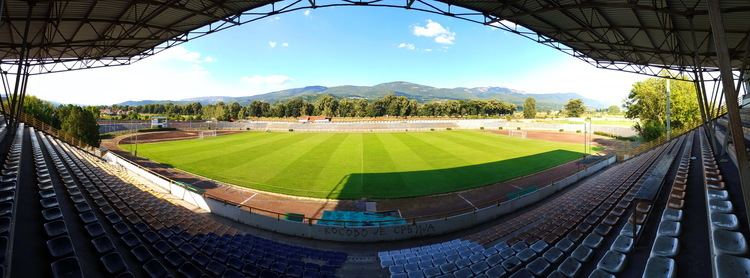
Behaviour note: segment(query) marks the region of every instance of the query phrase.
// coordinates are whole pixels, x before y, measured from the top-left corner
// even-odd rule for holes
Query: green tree
[[[534,98],[530,97],[524,101],[523,112],[524,118],[528,119],[532,119],[536,117],[536,112],[537,114],[536,107],[536,101]]]
[[[241,118],[240,111],[242,107],[241,106],[238,102],[234,102],[230,104],[229,109],[229,117],[227,118],[234,119],[239,119]]]
[[[582,100],[580,99],[570,99],[566,105],[565,104],[564,108],[568,117],[579,117],[584,114],[585,110],[585,106]]]
[[[320,115],[329,116],[335,116],[339,106],[339,102],[334,96],[327,94],[318,97],[315,102],[315,109]]]
[[[57,112],[54,106],[50,103],[33,96],[26,96],[24,102],[24,112],[34,117],[39,120],[48,124],[56,128],[60,128],[60,122],[56,114]]]
[[[607,109],[607,113],[609,114],[616,115],[621,113],[620,107],[616,105],[612,105]]]
[[[662,78],[650,78],[642,81],[634,83],[627,100],[624,106],[626,110],[625,116],[632,119],[638,119],[641,121],[636,124],[635,128],[645,140],[649,140],[659,137],[665,132],[666,120],[666,79]],[[685,129],[694,127],[700,124],[700,118],[699,109],[694,84],[686,79],[687,78],[679,75],[678,79],[682,79],[686,81],[674,80],[670,82],[671,120],[671,127],[674,129]]]
[[[64,113],[65,117],[60,120],[62,120],[61,127],[62,131],[83,141],[92,146],[99,146],[100,142],[98,125],[94,116],[91,112],[78,106],[69,105],[63,109],[65,109]]]

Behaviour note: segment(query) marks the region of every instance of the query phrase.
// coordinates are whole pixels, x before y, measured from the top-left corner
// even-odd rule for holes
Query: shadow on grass
[[[480,187],[524,176],[548,169],[582,157],[583,153],[564,150],[555,150],[527,156],[473,165],[450,168],[416,171],[379,173],[355,173],[345,176],[325,197],[332,199],[352,199],[356,200],[364,198],[371,199],[403,198],[454,192]]]

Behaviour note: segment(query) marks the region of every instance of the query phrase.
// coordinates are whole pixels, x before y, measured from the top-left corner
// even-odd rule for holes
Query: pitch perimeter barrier
[[[405,219],[408,224],[361,227],[331,226],[316,224],[319,219],[299,215],[292,221],[287,219],[288,213],[281,213],[262,209],[221,199],[188,185],[170,179],[134,163],[111,152],[104,155],[105,160],[126,170],[131,174],[139,176],[151,185],[169,192],[174,196],[217,215],[254,227],[293,236],[322,240],[345,242],[373,242],[399,240],[443,234],[471,227],[502,216],[535,203],[616,162],[616,157],[610,156],[572,175],[554,182],[538,189],[535,187],[512,199],[494,202],[476,209]],[[325,220],[345,223],[357,221],[333,220]]]
[[[386,132],[411,131],[424,131],[452,129],[478,129],[483,128],[488,130],[511,129],[542,131],[548,131],[583,132],[583,121],[579,124],[567,124],[521,121],[510,121],[498,119],[423,119],[413,120],[388,120],[354,121],[349,122],[337,121],[326,123],[303,123],[287,121],[273,120],[241,121],[234,122],[222,121],[215,122],[197,121],[169,121],[168,126],[185,130],[250,130],[273,131],[318,132]],[[597,125],[592,125],[593,130],[626,137],[636,135],[635,130],[630,127]],[[121,123],[110,121],[100,123],[100,131],[116,131],[133,130],[138,125],[143,125],[143,123],[133,123],[125,122]]]

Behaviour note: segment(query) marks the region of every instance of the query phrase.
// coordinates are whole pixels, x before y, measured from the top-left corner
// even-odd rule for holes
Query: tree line
[[[466,116],[499,116],[513,114],[516,110],[516,105],[496,100],[451,100],[421,103],[403,96],[389,95],[373,100],[358,98],[337,98],[331,95],[321,95],[311,101],[301,98],[294,98],[289,100],[272,103],[256,100],[247,105],[243,106],[236,102],[229,103],[219,102],[207,105],[202,105],[198,102],[183,105],[171,103],[163,104],[150,104],[138,106],[121,106],[115,105],[108,107],[112,110],[120,110],[129,111],[120,119],[139,119],[140,113],[167,115],[171,118],[181,115],[190,116],[194,119],[236,120],[251,117],[290,117],[313,116],[350,117],[370,117],[393,116],[399,117],[416,116],[436,117],[441,116],[461,117]]]
[[[96,120],[100,117],[99,108],[91,106],[83,107],[71,104],[55,106],[51,103],[32,96],[26,96],[24,102],[23,108],[25,113],[59,130],[75,137],[92,146],[99,146],[100,142],[99,132],[99,128]]]

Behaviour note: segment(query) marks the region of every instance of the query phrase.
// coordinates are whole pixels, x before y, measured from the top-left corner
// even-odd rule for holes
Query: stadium
[[[0,51],[3,84],[1,138],[0,272],[9,277],[750,277],[750,254],[748,250],[750,185],[746,128],[750,128],[749,108],[744,106],[750,85],[750,30],[750,4],[736,1],[411,1],[7,1],[0,1]],[[699,109],[691,111],[701,121],[684,129],[670,130],[669,81],[666,88],[667,134],[635,146],[625,139],[634,131],[613,126],[593,126],[591,118],[550,122],[502,118],[504,106],[491,102],[497,117],[336,117],[301,114],[297,118],[251,117],[228,120],[171,120],[159,115],[148,121],[101,121],[88,128],[107,136],[97,148],[71,129],[88,120],[84,109],[67,108],[63,124],[40,117],[26,88],[40,76],[131,64],[181,44],[237,26],[298,10],[347,7],[359,9],[395,8],[450,17],[495,28],[550,47],[602,69],[635,73],[689,84]],[[401,112],[424,105],[405,100]]]

